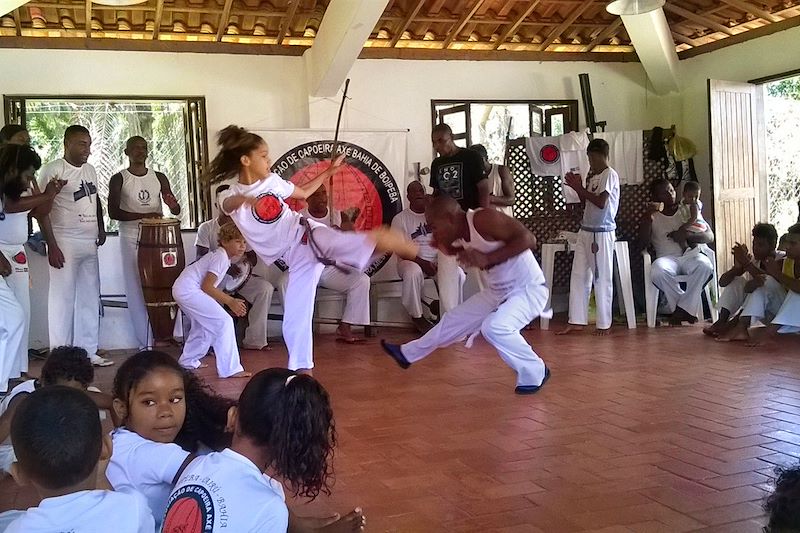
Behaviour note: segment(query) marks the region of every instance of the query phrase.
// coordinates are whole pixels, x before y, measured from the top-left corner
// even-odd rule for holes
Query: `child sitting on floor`
[[[7,533],[65,532],[76,533],[89,533],[112,530],[116,533],[150,533],[154,531],[154,520],[143,497],[131,489],[116,492],[96,489],[98,464],[111,456],[111,440],[102,430],[97,407],[84,392],[68,387],[55,385],[31,392],[19,405],[11,426],[11,433],[17,460],[12,467],[12,475],[20,485],[32,484],[43,499],[39,506],[30,508],[8,526]]]
[[[246,385],[236,406],[229,409],[228,426],[233,432],[230,448],[194,459],[181,474],[170,497],[162,529],[163,533],[181,533],[198,521],[210,530],[282,532],[290,528],[290,515],[285,502],[284,485],[295,494],[314,499],[320,492],[329,493],[329,481],[332,474],[330,459],[336,442],[333,415],[327,392],[313,377],[285,369],[274,368],[258,372]],[[366,522],[359,508],[330,526],[332,531],[360,531]]]
[[[251,377],[251,372],[245,372],[240,362],[233,319],[224,309],[226,305],[236,316],[243,317],[248,311],[244,300],[232,297],[218,288],[231,265],[231,258],[243,256],[247,246],[242,235],[233,223],[226,223],[220,229],[218,238],[220,247],[187,266],[174,283],[172,291],[175,300],[190,321],[190,329],[179,363],[186,368],[193,369],[203,367],[200,361],[213,345],[216,362],[217,372],[220,378]]]
[[[83,391],[87,391],[94,378],[94,368],[84,349],[79,347],[63,346],[53,349],[50,353],[41,370],[41,375],[39,379],[25,381],[13,388],[0,404],[0,476],[8,473],[11,465],[15,461],[12,443],[9,437],[11,424],[17,408],[24,398],[37,389],[54,385],[62,385],[78,389]],[[111,412],[113,421],[112,400],[110,395],[92,391],[89,396],[99,408]]]

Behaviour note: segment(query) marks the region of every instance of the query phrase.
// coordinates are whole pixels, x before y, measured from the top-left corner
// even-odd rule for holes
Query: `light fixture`
[[[92,0],[92,3],[97,4],[115,7],[121,7],[135,5],[145,3],[149,0]]]
[[[616,0],[607,5],[606,10],[609,13],[615,15],[637,15],[647,13],[658,10],[664,6],[666,0]]]

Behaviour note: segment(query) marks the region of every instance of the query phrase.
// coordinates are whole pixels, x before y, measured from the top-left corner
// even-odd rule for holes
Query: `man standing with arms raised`
[[[433,148],[439,155],[431,164],[430,186],[434,189],[434,195],[445,195],[453,198],[465,212],[471,209],[490,207],[490,190],[482,159],[476,152],[457,146],[454,142],[451,127],[441,122],[432,129],[432,140]],[[440,305],[443,314],[459,305],[460,281],[456,257],[440,253],[438,259]]]
[[[73,345],[86,349],[94,366],[108,366],[114,363],[98,356],[100,288],[99,276],[98,247],[105,243],[106,237],[102,208],[97,193],[97,177],[94,167],[87,163],[91,150],[92,139],[87,128],[73,124],[64,131],[64,157],[48,163],[39,172],[40,189],[44,190],[51,179],[65,180],[66,184],[55,197],[49,216],[42,219],[42,230],[48,246],[48,258],[51,267],[48,302],[49,343],[51,348],[66,345]]]
[[[146,218],[162,217],[162,197],[173,215],[180,214],[180,207],[171,189],[167,178],[163,173],[147,168],[148,144],[146,140],[138,135],[127,140],[124,152],[129,160],[129,167],[112,176],[109,185],[108,209],[110,218],[119,221],[120,248],[126,297],[135,336],[140,350],[150,347],[151,336],[147,313],[138,268],[138,244],[139,220]]]

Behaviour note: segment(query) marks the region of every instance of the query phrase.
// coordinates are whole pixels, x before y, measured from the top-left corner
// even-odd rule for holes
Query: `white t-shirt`
[[[0,221],[0,245],[17,246],[23,245],[28,240],[28,216],[29,210],[15,213],[8,213],[4,212],[3,207],[2,200],[0,200],[0,212],[4,213],[4,219]],[[29,196],[31,192],[25,192],[22,196]]]
[[[585,203],[582,225],[587,228],[596,230],[611,231],[616,229],[615,219],[618,209],[620,193],[620,185],[618,173],[613,169],[608,166],[606,169],[588,179],[586,185],[588,192],[595,194],[600,194],[607,191],[609,195],[605,208],[601,209],[588,200]]]
[[[8,410],[10,404],[15,397],[24,394],[29,394],[35,391],[37,380],[27,380],[13,387],[0,403],[0,417]],[[0,471],[10,471],[11,463],[15,462],[16,458],[14,453],[10,435],[0,445]]]
[[[111,458],[106,471],[106,477],[116,491],[121,487],[130,486],[146,498],[148,507],[153,516],[159,524],[163,518],[169,496],[173,486],[173,481],[180,467],[190,454],[174,443],[159,443],[144,438],[136,433],[121,427],[112,432],[113,449]]]
[[[426,220],[424,213],[416,213],[409,208],[406,208],[395,216],[392,220],[391,227],[407,236],[417,244],[419,245],[418,257],[427,261],[436,262],[438,255],[437,250],[431,246],[433,236],[430,228]]]
[[[319,218],[312,216],[309,212],[308,208],[304,208],[304,209],[300,211],[300,214],[307,219],[315,221],[325,226],[331,227],[331,226],[328,214],[324,216]],[[333,212],[333,226],[341,228],[342,223],[342,219],[341,212],[334,209]]]
[[[231,261],[225,249],[220,247],[212,252],[208,253],[185,268],[173,285],[173,291],[182,292],[195,292],[201,289],[202,282],[207,273],[213,273],[216,277],[215,287],[219,286],[231,265]]]
[[[651,240],[658,258],[666,256],[682,256],[683,250],[679,244],[674,240],[666,235],[680,228],[684,222],[679,209],[671,216],[667,216],[659,212],[654,213],[651,229]]]
[[[162,532],[173,533],[191,530],[189,524],[213,524],[213,528],[207,527],[203,531],[227,531],[239,533],[253,532],[266,533],[286,533],[288,526],[288,511],[281,483],[265,475],[252,461],[228,448],[193,460],[184,471],[170,496]]]
[[[119,172],[122,177],[122,185],[120,197],[120,208],[126,212],[135,213],[162,213],[161,196],[161,183],[153,170],[149,169],[144,176],[137,176],[131,173],[126,168]],[[138,238],[139,220],[119,221],[120,236],[131,238]]]
[[[300,224],[300,214],[291,210],[284,200],[292,195],[295,189],[294,184],[271,172],[267,177],[250,186],[237,182],[219,195],[218,201],[224,212],[224,203],[227,198],[234,196],[244,196],[258,199],[254,205],[243,205],[231,213],[225,212],[231,217],[247,241],[261,259],[268,264],[281,257],[302,236],[302,228]]]
[[[220,227],[217,217],[202,223],[197,229],[195,244],[195,246],[205,247],[210,251],[214,251],[219,247],[218,238]]]
[[[116,533],[152,533],[155,529],[154,519],[143,496],[129,488],[117,491],[97,490],[88,490],[42,500],[38,507],[29,508],[26,512],[9,525],[5,533],[52,533],[57,532],[80,533],[96,533],[100,531],[112,531]]]
[[[62,158],[51,162],[43,166],[39,172],[38,180],[42,191],[51,179],[67,180],[66,184],[55,198],[49,215],[52,227],[57,238],[64,237],[76,239],[93,240],[98,239],[97,203],[99,199],[97,193],[97,177],[94,167],[87,163],[79,167],[74,167]]]

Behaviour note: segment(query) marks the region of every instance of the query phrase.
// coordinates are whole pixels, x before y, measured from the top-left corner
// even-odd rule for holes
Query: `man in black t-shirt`
[[[432,131],[432,144],[439,156],[432,162],[430,184],[436,194],[445,194],[455,199],[464,211],[481,207],[490,207],[490,190],[482,159],[478,154],[470,150],[458,147],[453,140],[451,128],[447,124],[441,123],[435,126]]]

